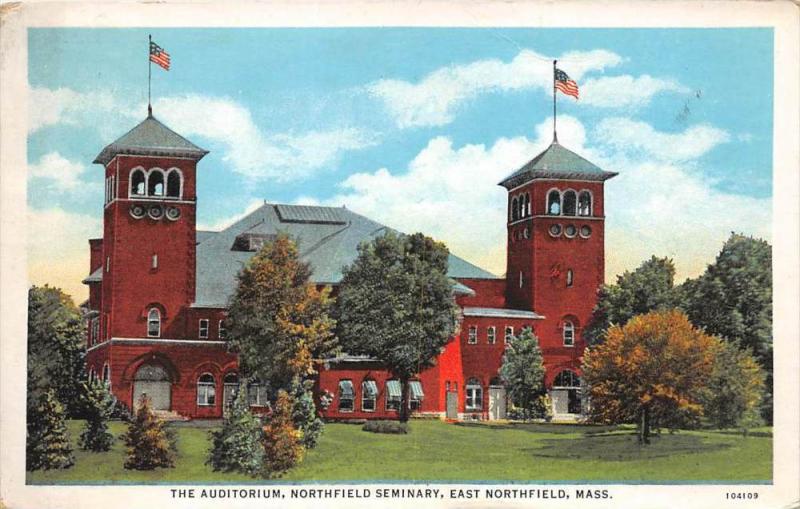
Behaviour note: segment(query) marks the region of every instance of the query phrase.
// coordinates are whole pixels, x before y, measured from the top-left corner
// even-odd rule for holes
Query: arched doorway
[[[490,420],[506,419],[507,403],[506,390],[503,385],[502,381],[499,377],[495,377],[490,380],[488,391],[489,401],[488,415]]]
[[[581,381],[579,376],[574,372],[570,370],[562,370],[555,378],[552,387],[551,396],[553,404],[553,410],[555,414],[580,414],[582,411],[581,398]]]
[[[133,404],[136,406],[142,394],[146,394],[150,398],[151,407],[155,410],[169,410],[171,406],[171,381],[167,371],[161,364],[147,363],[139,367],[134,377],[134,399]]]

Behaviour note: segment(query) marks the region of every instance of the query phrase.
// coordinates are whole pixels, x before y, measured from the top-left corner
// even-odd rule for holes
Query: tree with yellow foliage
[[[714,370],[716,357],[721,348],[720,340],[693,327],[685,314],[677,310],[665,310],[635,316],[623,326],[609,327],[605,343],[590,348],[585,355],[583,365],[584,377],[590,388],[591,405],[590,416],[594,421],[612,423],[637,422],[640,443],[648,444],[653,421],[673,427],[697,421],[703,414],[703,402],[709,377]]]

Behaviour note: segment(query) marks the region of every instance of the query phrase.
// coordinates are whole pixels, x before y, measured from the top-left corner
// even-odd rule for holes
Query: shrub
[[[157,418],[150,408],[149,398],[143,393],[138,402],[138,408],[123,437],[127,448],[127,457],[124,465],[125,469],[150,470],[160,467],[174,467],[175,454],[174,435],[170,435],[164,428],[164,422]]]
[[[260,419],[250,411],[246,389],[242,384],[237,392],[225,416],[221,430],[210,432],[213,444],[206,462],[216,471],[236,471],[255,476],[260,472],[263,464],[264,449],[262,445],[263,434]]]
[[[309,381],[301,382],[294,380],[292,387],[292,396],[293,402],[292,417],[294,426],[302,435],[300,440],[302,445],[307,449],[314,448],[317,444],[319,437],[322,433],[324,427],[324,423],[318,416],[311,389],[313,382]]]
[[[95,379],[83,384],[83,394],[81,395],[83,411],[86,421],[84,429],[79,439],[79,444],[82,449],[97,452],[108,451],[113,443],[114,437],[108,430],[107,420],[111,417],[115,404],[115,399],[108,389],[106,383]]]
[[[54,469],[69,468],[75,463],[65,421],[64,408],[56,398],[54,389],[48,389],[40,394],[33,407],[28,409],[27,422],[26,451],[26,468],[31,471],[42,469]]]
[[[362,430],[368,432],[390,434],[407,434],[409,431],[408,423],[404,422],[385,420],[374,420],[372,421],[368,421],[363,425]]]
[[[263,429],[264,433],[263,439],[264,453],[264,474],[269,477],[278,477],[302,460],[303,448],[300,442],[301,434],[294,428],[292,418],[292,400],[286,391],[280,390],[274,409]]]

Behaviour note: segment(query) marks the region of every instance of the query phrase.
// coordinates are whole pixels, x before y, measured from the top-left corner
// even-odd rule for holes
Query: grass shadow
[[[661,458],[684,454],[704,454],[729,448],[732,444],[719,442],[709,443],[700,436],[689,434],[653,435],[650,445],[639,445],[635,433],[618,433],[616,434],[604,434],[588,435],[568,441],[560,440],[542,440],[542,447],[526,449],[534,457],[547,458],[616,461],[643,460]]]
[[[561,424],[543,423],[521,423],[517,422],[500,424],[494,423],[488,424],[484,421],[469,422],[469,421],[455,422],[454,424],[458,426],[497,430],[517,430],[541,434],[583,434],[590,435],[607,433],[619,430],[621,427],[614,425],[593,425],[577,423],[565,423]]]

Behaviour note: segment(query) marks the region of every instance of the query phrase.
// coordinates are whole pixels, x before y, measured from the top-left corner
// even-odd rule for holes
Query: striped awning
[[[422,389],[422,385],[420,381],[410,381],[409,384],[411,394],[411,398],[419,400],[424,398],[424,394]]]
[[[346,397],[350,398],[354,397],[355,391],[351,380],[339,380],[339,393],[340,397]]]
[[[376,382],[372,380],[365,380],[362,385],[362,389],[365,397],[377,397],[378,391]]]
[[[401,386],[399,380],[388,380],[386,383],[386,387],[390,398],[401,398]]]

